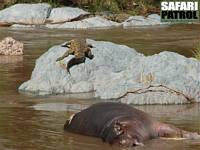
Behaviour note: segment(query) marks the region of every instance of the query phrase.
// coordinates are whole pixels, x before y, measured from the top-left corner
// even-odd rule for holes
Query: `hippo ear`
[[[123,134],[124,131],[122,129],[121,124],[117,121],[113,123],[105,126],[102,131],[101,133],[101,137],[104,142],[109,142],[107,143],[113,144],[120,135]]]
[[[129,125],[130,127],[131,123],[130,121],[116,121],[114,127],[115,125],[118,130],[120,128],[122,130],[126,130]]]
[[[69,125],[70,125],[72,120],[75,115],[76,114],[72,114],[69,118],[70,119],[67,119],[66,123],[64,125],[64,129],[67,129]]]
[[[125,122],[116,121],[114,124],[114,133],[115,131],[116,135],[120,135],[124,133],[127,126],[127,123]]]
[[[66,130],[67,129],[69,124],[69,120],[67,120],[64,125],[64,130]]]
[[[131,131],[128,131],[128,129],[131,125],[131,122],[129,121],[119,121],[117,122],[116,122],[114,126],[115,134],[121,137],[120,140],[120,144],[126,146],[144,146],[144,144],[139,141],[137,137],[130,136],[132,135],[129,132]]]

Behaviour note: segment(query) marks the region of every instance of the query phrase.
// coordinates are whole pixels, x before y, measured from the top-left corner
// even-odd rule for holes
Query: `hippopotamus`
[[[198,133],[186,131],[169,124],[162,123],[156,120],[152,117],[146,113],[131,106],[126,104],[110,102],[104,102],[102,103],[98,103],[93,105],[88,108],[81,111],[71,116],[66,122],[64,126],[64,130],[71,132],[84,135],[97,137],[101,138],[105,142],[112,144],[116,144],[129,147],[132,146],[142,146],[145,141],[152,139],[161,137],[166,138],[177,138],[196,139],[200,139],[200,135]]]

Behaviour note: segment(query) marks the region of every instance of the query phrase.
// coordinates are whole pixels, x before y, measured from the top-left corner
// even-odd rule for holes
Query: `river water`
[[[150,55],[165,50],[174,51],[189,57],[193,55],[192,50],[197,45],[200,40],[200,25],[176,25],[169,27],[136,28],[128,29],[121,29],[121,28],[105,30],[58,30],[36,29],[22,29],[0,28],[0,40],[7,36],[11,36],[25,43],[25,54],[21,57],[10,57],[0,56],[0,150],[81,150],[99,150],[106,149],[110,150],[115,149],[126,149],[102,143],[100,139],[63,132],[63,126],[69,115],[82,109],[92,104],[101,100],[89,98],[87,95],[65,96],[56,96],[40,97],[31,95],[27,95],[18,93],[17,89],[21,83],[29,79],[35,63],[35,60],[49,48],[53,45],[62,43],[70,39],[77,37],[82,37],[100,40],[110,41],[121,44],[124,44],[137,49],[137,51]],[[178,127],[191,131],[200,131],[200,104],[192,104],[190,105],[176,105],[162,106],[158,105],[146,106],[134,106],[147,112],[159,120],[176,125]],[[158,149],[167,150],[196,150],[200,149],[200,140],[180,140],[156,139],[146,142],[144,147],[137,147],[131,149],[152,150]]]

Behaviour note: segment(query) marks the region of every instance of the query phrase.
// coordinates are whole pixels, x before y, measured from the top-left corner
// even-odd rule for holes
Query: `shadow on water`
[[[0,149],[5,150],[61,150],[65,149],[74,150],[99,150],[106,149],[111,150],[126,149],[119,147],[103,144],[100,139],[82,136],[65,132],[63,130],[63,126],[66,120],[72,113],[77,112],[94,103],[99,102],[99,99],[86,99],[87,96],[80,95],[76,97],[64,96],[59,96],[37,97],[30,95],[26,95],[18,93],[17,89],[21,83],[29,79],[35,64],[35,60],[50,47],[56,44],[59,44],[76,37],[84,37],[99,40],[111,41],[120,44],[124,44],[134,48],[138,51],[149,55],[157,53],[164,50],[168,50],[180,53],[188,57],[192,57],[192,50],[196,43],[200,38],[200,25],[176,25],[168,27],[136,28],[122,30],[122,28],[105,30],[58,30],[36,29],[22,29],[0,28],[0,40],[7,36],[11,36],[25,43],[25,55],[21,57],[12,57],[0,56]],[[200,131],[200,104],[193,105],[176,105],[164,106],[155,105],[149,106],[134,106],[147,112],[159,120],[164,122],[173,124],[181,128],[192,131]],[[133,148],[131,149],[152,150],[158,149],[167,150],[195,150],[200,149],[200,140],[193,141],[185,140],[180,141],[156,139],[148,142],[142,147]]]

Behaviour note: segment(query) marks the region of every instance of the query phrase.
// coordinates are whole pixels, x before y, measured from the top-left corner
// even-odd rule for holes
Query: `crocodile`
[[[91,51],[91,48],[93,48],[93,46],[89,44],[86,43],[86,39],[78,39],[80,38],[71,40],[65,44],[61,46],[64,47],[70,48],[63,54],[64,55],[60,57],[55,61],[60,61],[69,56],[70,55],[74,55],[75,57],[70,60],[69,61],[66,68],[69,74],[70,74],[70,68],[74,66],[75,65],[77,65],[85,62],[86,58],[86,57],[90,59],[93,59],[94,56]]]

